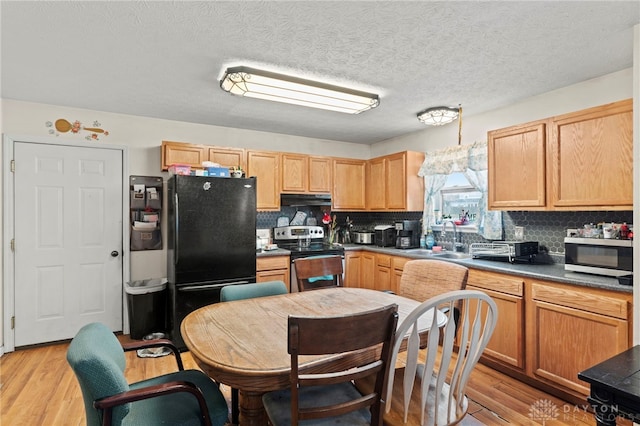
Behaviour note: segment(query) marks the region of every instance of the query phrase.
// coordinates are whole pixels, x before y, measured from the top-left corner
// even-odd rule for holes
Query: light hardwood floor
[[[18,350],[0,357],[0,426],[25,425],[85,425],[84,408],[80,389],[73,373],[66,361],[67,342],[34,348]],[[487,425],[596,425],[592,415],[582,409],[521,383],[483,365],[478,365],[472,374],[467,394],[471,401],[469,416],[461,424],[478,424],[477,421]],[[135,352],[128,352],[126,376],[130,382],[176,370],[175,359],[171,356],[156,358],[138,358]],[[557,406],[558,417],[541,419],[531,415],[534,404],[544,404]],[[182,353],[186,368],[198,368],[188,353]],[[229,399],[229,388],[222,385],[223,392]],[[125,342],[128,337],[118,336]]]

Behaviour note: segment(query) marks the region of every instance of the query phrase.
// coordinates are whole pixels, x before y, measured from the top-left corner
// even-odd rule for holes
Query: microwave
[[[566,237],[564,241],[565,247],[565,270],[595,274],[616,277],[631,274],[633,271],[633,240],[628,240]]]

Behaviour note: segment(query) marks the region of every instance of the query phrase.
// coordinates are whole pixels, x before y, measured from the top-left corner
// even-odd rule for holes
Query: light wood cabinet
[[[246,168],[245,151],[244,149],[240,149],[219,147],[208,147],[208,160],[227,168],[236,167],[240,166],[243,170]]]
[[[467,288],[480,290],[491,296],[498,306],[498,321],[493,335],[481,358],[483,362],[515,377],[536,383],[550,393],[571,402],[584,401],[589,392],[588,386],[577,378],[578,372],[590,367],[630,347],[632,343],[631,328],[632,320],[631,307],[633,294],[588,287],[584,287],[470,268]]]
[[[345,269],[344,286],[347,287],[359,288],[360,287],[362,251],[345,251]]]
[[[367,161],[366,170],[366,206],[367,210],[384,210],[386,207],[386,166],[387,162],[384,157],[377,158]]]
[[[393,269],[391,279],[391,289],[395,294],[400,294],[400,284],[404,266],[407,262],[411,260],[411,258],[399,257],[396,256],[392,258],[392,267]]]
[[[581,399],[589,395],[589,386],[577,378],[578,373],[631,347],[631,295],[598,289],[576,288],[572,286],[550,282],[531,280],[528,300],[529,305],[527,311],[527,344],[528,374],[545,383],[553,385]]]
[[[376,254],[376,266],[374,284],[374,289],[382,291],[387,290],[391,290],[392,288],[391,284],[392,280],[392,257],[388,255],[382,254]]]
[[[178,142],[164,141],[163,140],[161,148],[161,167],[163,171],[167,171],[172,164],[180,164],[200,168],[202,167],[202,162],[208,160],[208,154],[203,145],[198,145]]]
[[[424,160],[424,153],[406,151],[372,159],[367,161],[366,184],[366,204],[367,210],[421,211],[424,207],[424,187],[423,178],[418,176],[418,172]]]
[[[256,260],[256,267],[257,271],[256,276],[256,282],[265,282],[269,281],[280,280],[284,282],[288,290],[290,291],[290,260],[289,256],[269,256],[267,257],[258,257]]]
[[[365,199],[365,177],[366,161],[362,160],[346,159],[333,159],[333,180],[332,203],[334,210],[365,210],[366,206]]]
[[[173,164],[184,164],[196,168],[202,168],[202,162],[207,161],[211,161],[219,164],[223,167],[227,168],[240,166],[244,169],[246,165],[245,158],[245,150],[240,148],[233,148],[203,145],[194,144],[179,142],[163,141],[161,148],[161,167],[164,172]]]
[[[424,178],[417,175],[419,170],[424,161],[425,153],[406,151],[387,156],[386,179],[386,210],[414,211],[422,211],[424,208]]]
[[[247,151],[247,176],[255,176],[257,179],[257,210],[267,211],[270,210],[280,210],[280,154],[276,152],[260,151]]]
[[[533,210],[546,209],[546,147],[547,121],[538,121],[518,126],[488,132],[488,204],[490,209]]]
[[[360,287],[375,290],[376,288],[376,281],[375,283],[376,275],[376,255],[371,252],[363,251],[361,258],[361,268]]]
[[[485,271],[470,269],[467,284],[467,289],[474,289],[482,291],[489,295],[496,302],[498,309],[498,321],[491,339],[484,352],[483,356],[505,363],[523,371],[525,368],[524,285],[522,278],[507,276]]]
[[[308,192],[313,193],[330,193],[332,189],[333,174],[332,165],[333,160],[329,157],[309,156]]]
[[[632,133],[633,127],[632,100],[625,100],[553,118],[549,148],[552,206],[557,210],[597,209],[602,210],[633,210],[633,146]]]
[[[281,157],[282,162],[281,185],[282,192],[299,193],[331,193],[331,187],[332,159],[328,157],[319,157],[288,153],[283,153]]]
[[[488,132],[488,203],[490,209],[503,210],[633,210],[633,104],[629,99],[525,124]]]

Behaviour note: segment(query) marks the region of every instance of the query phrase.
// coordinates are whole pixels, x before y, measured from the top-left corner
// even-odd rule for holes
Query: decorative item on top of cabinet
[[[130,222],[131,230],[130,235],[130,251],[151,250],[158,250],[162,249],[162,241],[160,224],[161,220],[163,185],[163,181],[161,177],[138,176],[130,176]]]
[[[253,151],[249,150],[247,153],[247,176],[255,176],[257,179],[257,210],[266,211],[280,211],[280,164],[281,154],[277,152],[263,151]]]
[[[581,209],[600,210],[633,210],[633,103],[630,99],[555,117],[551,125],[551,136],[549,142],[549,171],[551,178],[551,204],[555,210],[577,210]]]

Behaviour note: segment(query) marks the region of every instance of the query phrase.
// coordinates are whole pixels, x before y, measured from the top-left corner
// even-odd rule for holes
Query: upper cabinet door
[[[309,159],[308,188],[309,192],[314,193],[330,193],[332,188],[332,159],[329,157],[324,157],[310,156]]]
[[[633,210],[633,131],[632,100],[629,99],[553,118],[549,154],[550,161],[553,208],[560,210],[574,210],[578,208],[605,210]]]
[[[386,207],[386,201],[385,197],[386,191],[386,173],[385,173],[387,161],[384,157],[380,157],[367,161],[366,178],[366,206],[367,210],[384,210]]]
[[[177,142],[162,141],[162,145],[161,158],[162,170],[165,171],[173,164],[180,164],[200,168],[202,167],[202,162],[208,159],[204,146]]]
[[[334,180],[332,196],[332,200],[333,208],[337,210],[365,210],[365,171],[366,161],[362,160],[338,159],[334,159],[333,163],[334,167]]]
[[[546,208],[546,121],[539,121],[488,132],[488,203],[490,209],[517,210],[541,210]]]
[[[253,176],[257,177],[257,210],[280,210],[280,154],[276,152],[247,151],[247,176]]]
[[[242,169],[246,169],[245,153],[244,149],[239,149],[220,147],[208,147],[208,160],[227,168],[236,167],[240,166]]]
[[[282,192],[304,193],[308,191],[308,168],[309,161],[308,156],[288,153],[283,153],[281,157],[282,163],[282,171],[281,175],[282,187]]]

